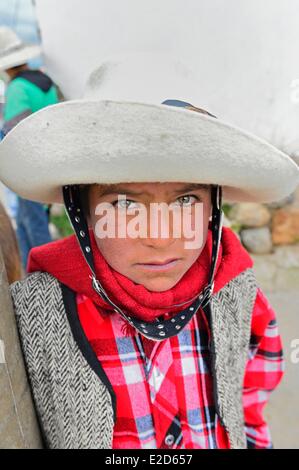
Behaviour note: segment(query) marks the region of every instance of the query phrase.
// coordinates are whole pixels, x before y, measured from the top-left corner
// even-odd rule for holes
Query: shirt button
[[[174,436],[172,434],[168,434],[165,438],[165,441],[164,441],[166,445],[170,446],[173,445],[174,441]]]

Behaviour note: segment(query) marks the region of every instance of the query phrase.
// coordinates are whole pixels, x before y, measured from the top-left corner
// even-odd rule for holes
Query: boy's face
[[[211,193],[210,186],[184,183],[125,183],[114,185],[101,185],[95,184],[90,186],[88,197],[90,212],[88,219],[89,226],[93,229],[98,247],[107,262],[113,269],[151,291],[161,292],[172,288],[185,274],[199,256],[204,248],[208,232],[209,218],[211,214]],[[117,224],[122,224],[125,216],[127,230],[133,227],[137,212],[141,206],[146,209],[142,224],[144,230],[141,235],[118,237]],[[104,215],[98,209],[102,203],[108,203],[111,208],[109,222],[115,225],[115,236],[103,238],[98,236],[99,232],[98,225]],[[194,247],[186,247],[186,242],[190,241],[190,231],[186,235],[181,222],[179,237],[177,232],[178,220],[173,214],[181,215],[180,221],[184,220],[183,211],[189,216],[188,221],[191,228],[201,232],[201,245]],[[163,203],[172,208],[169,212],[168,218],[160,214],[160,218],[156,220],[150,212],[153,207],[157,207],[157,203]],[[168,225],[168,236],[162,234],[163,222]],[[201,211],[200,226],[198,222],[199,206]]]

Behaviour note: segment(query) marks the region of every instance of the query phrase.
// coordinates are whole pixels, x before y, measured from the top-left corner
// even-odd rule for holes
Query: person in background
[[[5,95],[5,102],[3,116],[3,127],[2,132],[4,137],[22,120],[26,118],[33,113],[47,106],[58,103],[57,89],[50,77],[41,71],[30,69],[28,65],[29,60],[40,55],[41,51],[40,47],[36,45],[28,45],[22,42],[11,28],[4,27],[0,27],[0,70],[5,71],[9,79]],[[48,207],[40,203],[19,197],[16,212],[16,231],[21,253],[23,267],[26,268],[29,251],[34,247],[42,245],[51,241],[51,236],[49,230],[49,211]]]
[[[11,220],[14,229],[16,229],[16,222],[18,203],[18,196],[12,191],[9,188],[5,187],[3,189],[6,209],[7,213]],[[3,113],[4,105],[5,89],[6,87],[4,78],[4,74],[0,72],[0,141],[4,138],[3,127]]]

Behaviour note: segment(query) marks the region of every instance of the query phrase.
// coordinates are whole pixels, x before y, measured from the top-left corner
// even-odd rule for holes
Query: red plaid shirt
[[[126,324],[119,314],[113,313],[108,316],[100,315],[98,310],[89,298],[81,294],[77,294],[77,303],[79,316],[83,329],[105,372],[116,394],[116,421],[113,438],[113,448],[139,448],[208,449],[229,447],[228,438],[215,413],[208,341],[210,332],[204,312],[201,308],[185,328],[177,336],[157,342],[145,338],[138,333],[126,335],[125,328]],[[278,333],[275,313],[259,288],[252,314],[251,337],[244,380],[243,400],[245,419],[244,423],[248,448],[271,448],[272,444],[268,427],[263,418],[262,412],[270,393],[278,384],[282,378],[284,367],[281,339]]]

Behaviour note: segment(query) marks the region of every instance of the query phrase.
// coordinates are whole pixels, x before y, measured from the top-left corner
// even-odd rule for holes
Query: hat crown
[[[95,100],[108,100],[141,102],[151,104],[159,104],[168,99],[175,99],[189,102],[195,104],[199,101],[198,90],[196,90],[197,81],[195,71],[192,66],[188,65],[177,59],[168,55],[161,54],[141,53],[133,53],[125,55],[109,57],[91,74],[86,87],[84,95],[84,99]]]
[[[12,29],[5,26],[1,26],[3,27],[0,27],[0,55],[2,55],[8,53],[13,49],[22,45],[22,42],[15,32]]]

